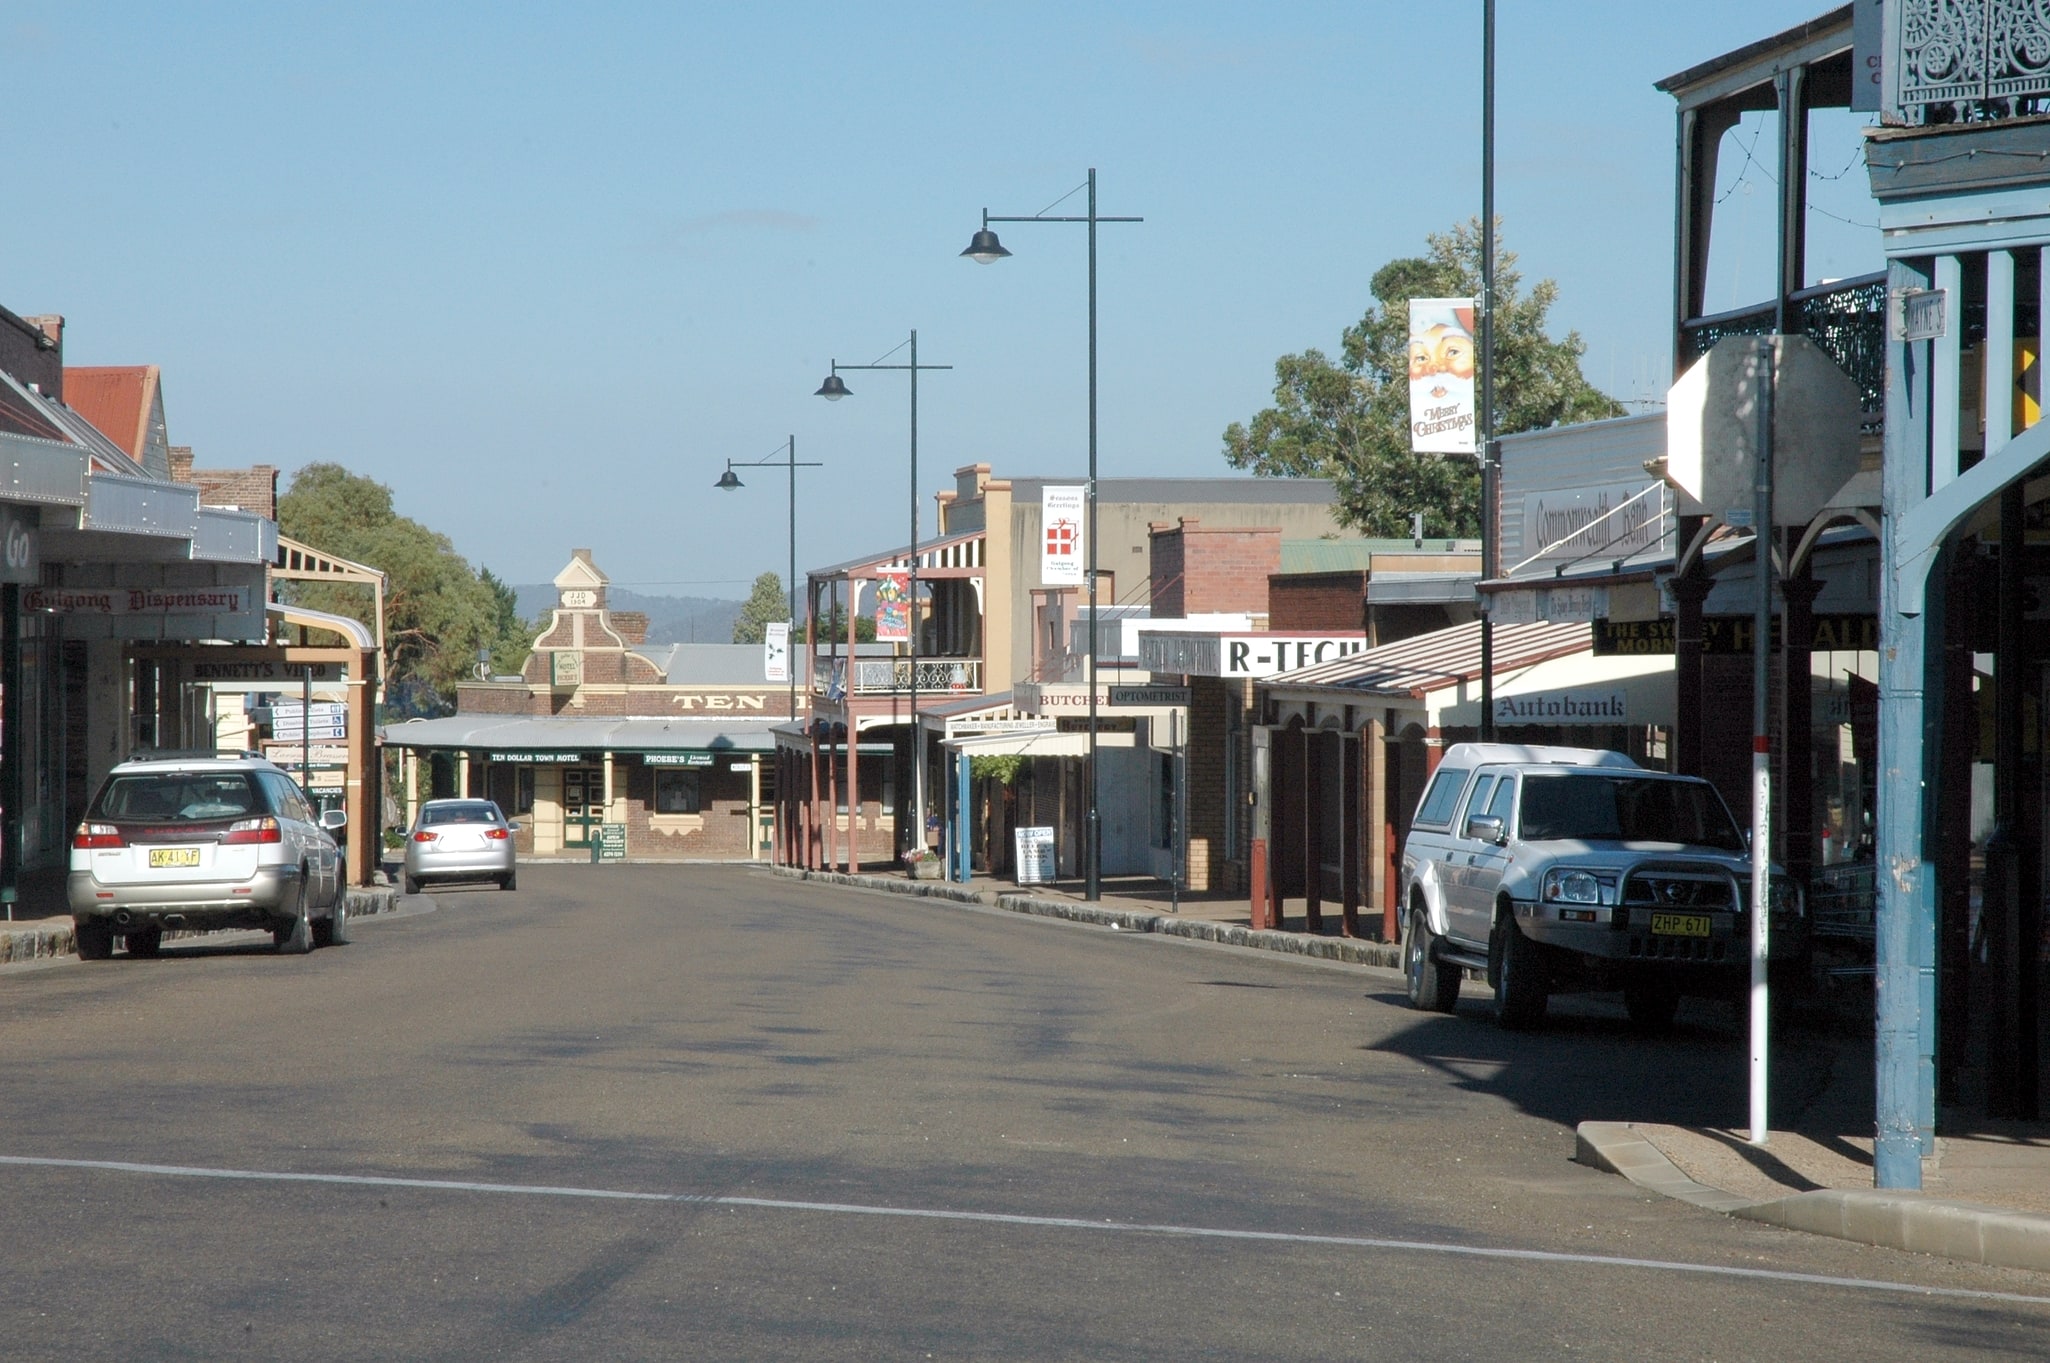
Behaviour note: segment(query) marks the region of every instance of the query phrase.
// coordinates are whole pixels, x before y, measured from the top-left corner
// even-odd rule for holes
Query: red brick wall
[[[693,833],[658,832],[651,826],[656,768],[633,766],[625,767],[627,846],[628,856],[741,859],[750,856],[749,773],[729,771],[723,765],[700,772],[703,801],[701,830]]]
[[[1189,678],[1192,691],[1187,745],[1188,875],[1191,890],[1237,892],[1247,888],[1241,847],[1232,846],[1227,838],[1229,805],[1238,809],[1238,842],[1244,843],[1250,812],[1244,801],[1250,785],[1250,683],[1216,678]],[[1233,788],[1227,788],[1227,771],[1237,776]],[[1235,749],[1235,766],[1227,758],[1227,749]]]
[[[278,470],[274,467],[260,464],[245,469],[217,470],[189,468],[185,480],[200,486],[202,504],[217,507],[234,507],[253,512],[274,520],[276,516]]]
[[[1149,523],[1150,550],[1149,555],[1150,597],[1152,614],[1156,618],[1180,618],[1186,614],[1183,605],[1184,538],[1181,529],[1164,523]]]
[[[1269,629],[1288,632],[1366,629],[1366,572],[1355,570],[1329,573],[1274,575],[1268,582]]]
[[[1281,569],[1281,531],[1279,527],[1202,528],[1197,520],[1184,517],[1174,528],[1152,525],[1150,583],[1155,618],[1169,618],[1202,613],[1238,613],[1265,614],[1269,611],[1268,580]]]

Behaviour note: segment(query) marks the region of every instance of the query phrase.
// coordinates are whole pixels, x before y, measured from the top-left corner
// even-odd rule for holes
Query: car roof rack
[[[265,753],[244,749],[210,749],[206,748],[184,749],[151,748],[132,750],[126,760],[130,762],[161,762],[231,760],[269,760]]]

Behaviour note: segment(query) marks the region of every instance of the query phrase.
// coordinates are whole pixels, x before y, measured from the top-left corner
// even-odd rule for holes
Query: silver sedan
[[[475,799],[434,799],[422,805],[405,845],[403,889],[408,894],[418,894],[429,881],[495,881],[501,889],[516,890],[515,834],[518,826],[509,823],[494,801]]]

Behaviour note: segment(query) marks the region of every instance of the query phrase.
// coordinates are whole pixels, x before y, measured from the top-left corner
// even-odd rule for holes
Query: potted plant
[[[944,878],[944,863],[940,856],[930,849],[920,847],[907,850],[901,857],[910,878],[921,880],[939,880]]]

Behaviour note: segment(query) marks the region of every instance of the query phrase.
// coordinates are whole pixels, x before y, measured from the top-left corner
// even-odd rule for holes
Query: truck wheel
[[[1497,1022],[1504,1029],[1522,1029],[1534,1026],[1543,1019],[1549,999],[1543,960],[1535,944],[1516,926],[1513,911],[1506,904],[1498,914],[1490,943],[1491,973],[1496,980]]]
[[[279,954],[305,954],[313,948],[312,928],[307,901],[306,877],[302,870],[295,905],[295,916],[287,925],[273,929],[274,942]]]
[[[402,886],[404,894],[412,897],[422,893],[421,881],[409,873],[403,876]]]
[[[1681,995],[1679,990],[1671,980],[1638,978],[1627,982],[1624,992],[1625,1005],[1633,1027],[1643,1033],[1663,1033],[1672,1030]]]
[[[1426,912],[1419,906],[1411,911],[1404,951],[1405,972],[1408,996],[1412,1006],[1420,1010],[1450,1013],[1455,1009],[1461,986],[1461,972],[1458,966],[1435,960],[1437,937],[1429,930]]]
[[[113,949],[113,932],[110,924],[104,920],[75,921],[74,930],[75,951],[80,960],[105,960],[111,957]]]

